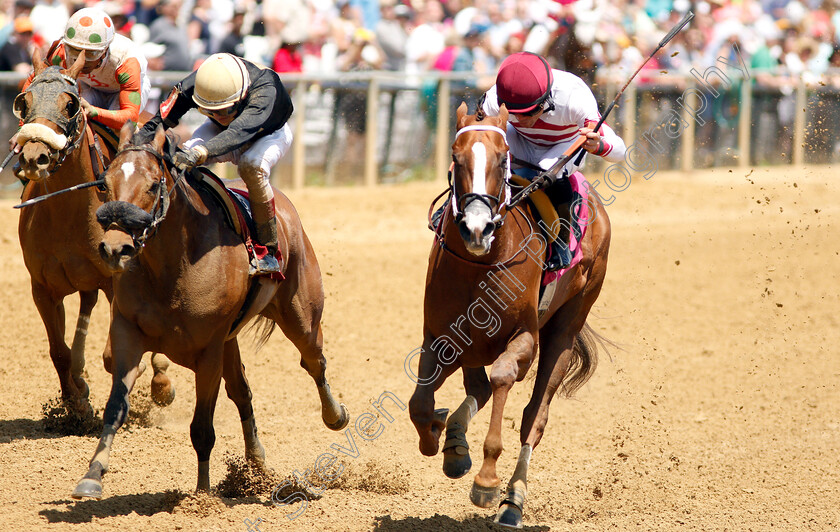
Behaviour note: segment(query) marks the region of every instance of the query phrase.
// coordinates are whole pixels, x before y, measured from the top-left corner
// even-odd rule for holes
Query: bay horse
[[[545,241],[536,231],[535,215],[529,204],[508,208],[508,147],[506,141],[507,110],[503,105],[498,117],[468,115],[465,102],[457,110],[457,134],[452,149],[454,163],[449,200],[438,238],[430,253],[424,303],[424,335],[415,390],[409,403],[410,415],[418,433],[421,454],[436,456],[445,430],[443,470],[449,478],[460,478],[472,468],[466,432],[470,419],[492,398],[492,411],[483,450],[484,460],[472,486],[470,498],[479,507],[490,508],[501,493],[495,465],[503,449],[501,435],[504,405],[514,383],[523,380],[540,352],[533,392],[522,416],[519,459],[495,519],[498,524],[520,528],[527,489],[527,473],[532,451],[539,443],[547,424],[549,405],[558,390],[569,396],[589,379],[596,365],[596,337],[586,324],[587,315],[598,296],[605,276],[611,225],[601,202],[585,203],[591,221],[582,240],[582,259],[560,277],[555,295],[541,319],[537,312],[546,248]],[[447,419],[448,409],[435,409],[434,392],[460,367],[467,398]],[[490,365],[489,379],[484,369]]]
[[[92,411],[88,398],[89,388],[83,377],[85,345],[91,313],[102,290],[110,302],[112,295],[111,274],[96,249],[103,234],[94,214],[103,201],[104,193],[92,187],[62,195],[22,208],[19,220],[19,237],[25,265],[30,274],[33,299],[47,332],[50,356],[59,377],[62,397],[70,409],[84,414]],[[77,185],[94,181],[112,155],[104,148],[98,148],[93,142],[93,132],[81,107],[77,79],[84,66],[84,53],[67,69],[44,63],[36,47],[33,57],[34,74],[30,86],[14,100],[14,113],[23,122],[16,139],[21,148],[19,161],[22,174],[28,181],[23,190],[22,200],[28,200]],[[169,362],[161,355],[152,355],[155,374],[152,384],[152,397],[160,404],[169,404],[174,397],[174,388],[164,372]],[[77,291],[80,295],[80,308],[71,349],[65,342],[65,318],[64,299]],[[111,360],[110,349],[107,344],[103,356],[106,369],[110,371]]]
[[[121,133],[120,149],[105,174],[108,201],[96,213],[105,233],[98,249],[115,276],[110,334],[114,361],[113,386],[103,415],[104,429],[88,471],[72,493],[73,498],[102,497],[102,474],[107,471],[114,435],[125,420],[129,409],[128,397],[137,376],[139,360],[145,350],[164,351],[172,361],[195,372],[196,404],[189,434],[198,459],[197,491],[209,491],[209,459],[215,440],[213,416],[222,376],[228,397],[236,404],[243,428],[247,460],[264,469],[265,452],[257,436],[251,393],[240,357],[237,335],[255,315],[267,319],[268,334],[276,323],[301,354],[301,366],[313,377],[318,391],[324,423],[332,430],[342,430],[350,420],[346,407],[336,402],[327,383],[321,323],[324,295],[318,261],[298,215],[288,197],[275,189],[278,232],[285,280],[278,283],[265,277],[249,278],[249,256],[242,238],[226,224],[223,211],[209,192],[172,167],[173,142],[160,127],[149,145],[131,143],[132,129],[126,126]],[[254,283],[256,295],[248,297]]]

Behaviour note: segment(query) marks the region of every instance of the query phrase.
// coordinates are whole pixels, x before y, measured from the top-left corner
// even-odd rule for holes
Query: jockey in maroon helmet
[[[592,90],[578,77],[568,72],[552,69],[544,58],[528,51],[509,55],[500,66],[494,87],[487,91],[480,104],[487,116],[497,116],[503,103],[509,112],[507,140],[512,158],[512,170],[516,173],[532,179],[541,170],[546,170],[563,157],[566,150],[582,135],[586,138],[582,147],[588,153],[605,158],[609,162],[623,161],[626,149],[623,141],[605,122],[598,133],[592,130],[601,117]],[[545,189],[562,218],[570,208],[558,208],[571,200],[572,194],[567,177],[582,166],[586,154],[582,153],[568,163],[556,182]],[[555,242],[548,266],[551,271],[569,266],[571,258],[567,242]]]

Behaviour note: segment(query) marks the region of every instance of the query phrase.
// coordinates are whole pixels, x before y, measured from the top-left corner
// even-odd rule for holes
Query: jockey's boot
[[[571,252],[569,247],[570,239],[570,231],[572,220],[573,196],[571,188],[567,178],[562,178],[547,188],[546,193],[554,206],[560,221],[560,226],[557,238],[550,246],[551,250],[547,264],[547,271],[555,271],[568,268],[572,260]]]
[[[278,238],[276,221],[276,217],[273,215],[269,221],[257,224],[257,236],[260,242],[267,248],[268,252],[264,257],[256,260],[256,264],[252,264],[248,275],[266,275],[279,272],[282,270],[279,262],[275,256],[278,248]]]
[[[569,226],[569,212],[572,205],[570,202],[559,206],[555,206],[560,220],[563,222],[558,232],[557,239],[550,244],[550,252],[546,267],[547,271],[553,272],[563,269],[568,268],[572,261],[572,257],[569,245],[569,239],[570,235]]]
[[[446,208],[448,207],[449,203],[447,200],[444,204],[433,213],[430,221],[428,226],[431,231],[436,231],[442,217]]]

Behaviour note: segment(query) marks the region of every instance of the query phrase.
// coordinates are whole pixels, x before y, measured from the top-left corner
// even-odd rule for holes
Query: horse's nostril
[[[468,241],[471,239],[471,233],[467,226],[465,222],[462,222],[458,224],[459,231],[461,236],[463,240]]]
[[[487,238],[491,236],[495,228],[495,224],[491,222],[485,226],[485,227],[482,233],[483,238]]]
[[[49,165],[50,161],[50,159],[48,155],[44,154],[40,154],[37,158],[35,162],[40,167],[44,167]]]
[[[129,244],[126,244],[122,245],[119,251],[119,256],[122,257],[128,257],[132,255],[134,250],[133,246]]]

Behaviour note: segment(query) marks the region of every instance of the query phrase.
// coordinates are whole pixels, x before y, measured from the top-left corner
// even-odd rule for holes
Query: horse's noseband
[[[177,173],[171,190],[167,192],[167,185],[166,172],[167,164],[162,155],[148,146],[129,146],[121,150],[115,158],[124,152],[133,151],[144,151],[154,156],[158,163],[162,177],[158,183],[158,192],[150,213],[132,203],[121,201],[111,201],[104,204],[96,211],[97,221],[104,230],[113,229],[121,230],[131,236],[136,249],[144,247],[146,240],[152,236],[168,211],[171,193],[175,190],[182,175]],[[175,173],[175,167],[170,170]]]

